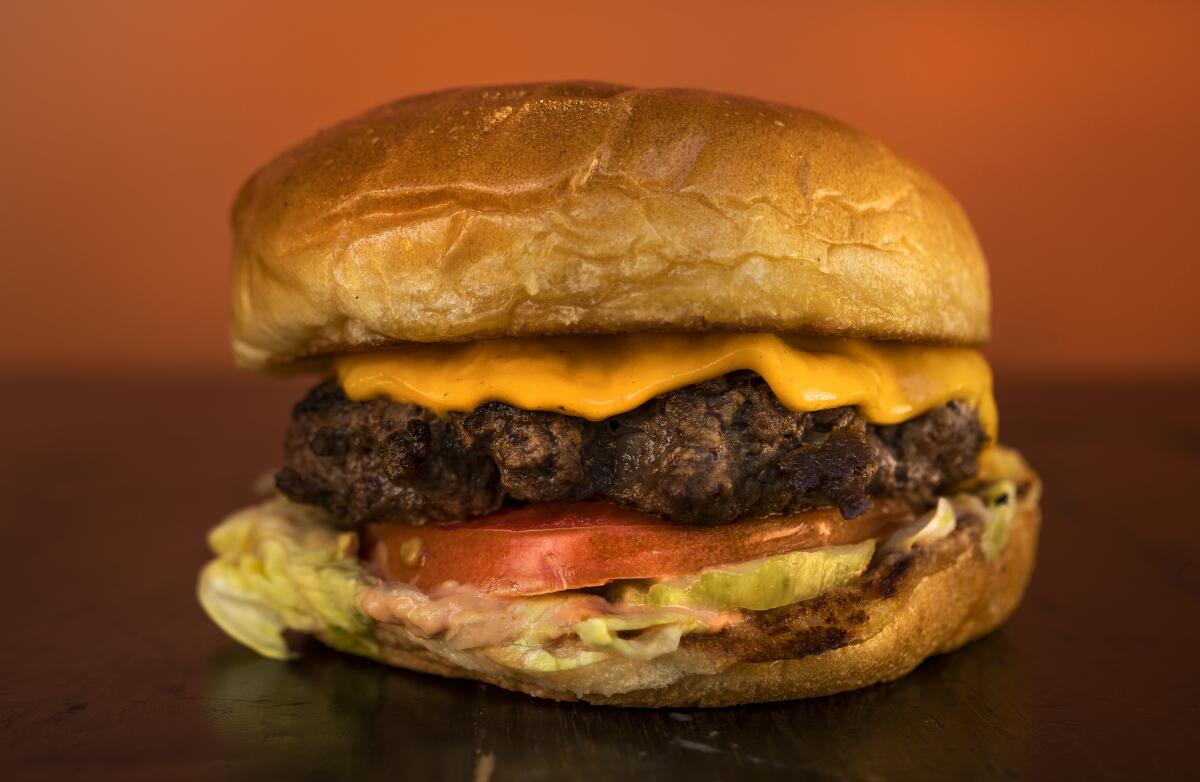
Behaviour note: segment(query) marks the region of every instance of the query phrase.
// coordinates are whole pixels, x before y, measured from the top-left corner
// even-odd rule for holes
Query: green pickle
[[[715,567],[694,575],[663,580],[643,589],[624,589],[620,598],[631,603],[662,607],[675,606],[724,610],[738,609],[767,610],[813,598],[826,591],[853,581],[865,571],[874,552],[875,544],[872,539],[860,543],[791,552],[727,566]]]

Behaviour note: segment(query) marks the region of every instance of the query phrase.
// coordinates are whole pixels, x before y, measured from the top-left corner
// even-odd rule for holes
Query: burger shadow
[[[205,706],[223,752],[223,765],[231,778],[303,778],[473,779],[512,780],[585,779],[745,779],[795,777],[822,779],[977,779],[1018,777],[1025,771],[1034,727],[1029,723],[1029,682],[1014,644],[1002,630],[955,653],[931,659],[905,678],[854,692],[810,700],[715,709],[663,710],[624,709],[542,701],[474,682],[456,681],[392,669],[313,646],[299,661],[284,663],[265,659],[237,646],[223,647],[209,660]]]

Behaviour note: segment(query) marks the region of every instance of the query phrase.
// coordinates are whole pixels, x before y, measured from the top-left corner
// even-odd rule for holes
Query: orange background
[[[800,104],[829,113],[874,134],[931,170],[965,203],[991,262],[995,303],[993,359],[999,370],[1178,371],[1200,368],[1196,235],[1200,160],[1200,4],[1097,4],[721,3],[275,3],[41,3],[6,3],[0,14],[0,152],[3,156],[0,358],[11,368],[227,368],[225,294],[229,204],[242,179],[276,152],[327,124],[394,97],[453,85],[565,78],[591,78],[654,86],[698,86]]]

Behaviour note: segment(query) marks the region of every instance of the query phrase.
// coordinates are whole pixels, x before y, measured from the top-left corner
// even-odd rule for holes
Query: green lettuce
[[[568,651],[552,651],[546,647],[544,639],[534,632],[512,643],[483,650],[488,657],[509,667],[539,672],[562,671],[589,665],[616,656],[640,660],[648,660],[676,651],[683,635],[702,628],[705,624],[683,611],[667,611],[597,616],[575,623],[570,629],[584,644],[586,648],[568,647]],[[635,633],[627,637],[621,633]]]
[[[980,538],[980,547],[987,562],[994,564],[999,561],[1007,545],[1016,511],[1018,497],[1015,483],[1010,480],[1002,480],[983,485],[972,493],[965,493],[954,496],[953,502],[956,512],[963,515],[980,517],[984,522]]]
[[[981,546],[987,560],[993,563],[998,562],[1007,543],[1016,511],[1017,495],[1016,487],[1013,481],[1005,480],[988,485],[979,495],[988,512],[985,516],[985,522],[981,540]]]
[[[705,627],[703,623],[684,614],[664,610],[664,612],[601,616],[588,619],[575,624],[572,629],[585,643],[594,648],[608,649],[626,658],[648,660],[677,650],[682,635]],[[635,631],[635,636],[627,637],[620,634]]]
[[[357,556],[357,536],[331,527],[319,511],[276,499],[234,514],[209,533],[209,546],[217,556],[201,571],[197,595],[206,613],[232,637],[266,657],[281,659],[293,657],[282,635],[285,630],[321,634],[330,645],[349,652],[372,657],[379,655],[371,620],[357,608],[356,597],[364,582]]]
[[[588,649],[576,650],[566,654],[557,655],[549,651],[539,642],[519,642],[485,649],[484,654],[493,660],[510,668],[539,672],[547,672],[567,670],[588,665],[607,659],[611,656],[605,652]]]

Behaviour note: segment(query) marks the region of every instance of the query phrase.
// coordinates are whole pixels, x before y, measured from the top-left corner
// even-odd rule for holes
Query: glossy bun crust
[[[787,106],[694,90],[629,88],[595,83],[564,83],[451,90],[397,101],[325,131],[266,165],[244,186],[234,206],[233,339],[239,364],[260,368],[406,341],[458,341],[500,336],[717,329],[785,331],[972,344],[987,338],[989,300],[986,264],[962,208],[929,176],[876,141],[831,119]]]
[[[1018,606],[1033,571],[1040,525],[1040,480],[1014,455],[1008,461],[1020,466],[1011,476],[1022,490],[1008,541],[998,562],[987,562],[979,546],[979,528],[961,528],[943,540],[898,559],[872,566],[862,583],[789,608],[794,615],[789,623],[750,621],[737,636],[687,636],[678,651],[650,661],[614,659],[569,670],[542,673],[515,671],[413,636],[396,625],[376,625],[384,661],[400,667],[449,677],[475,679],[543,698],[637,707],[710,707],[824,696],[902,677],[931,655],[949,652],[998,628]],[[850,642],[821,634],[823,617],[836,613],[839,599],[865,618]],[[791,655],[765,660],[762,652],[783,641]]]

